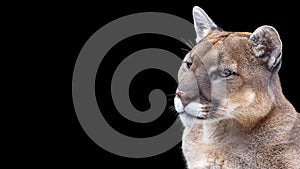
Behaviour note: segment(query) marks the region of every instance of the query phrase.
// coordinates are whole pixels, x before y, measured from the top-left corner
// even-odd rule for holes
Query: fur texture
[[[226,32],[216,26],[200,7],[194,7],[193,12],[198,44],[187,54],[178,73],[179,84],[176,93],[175,106],[185,127],[183,137],[182,149],[189,169],[214,168],[300,168],[300,116],[289,102],[283,95],[278,74],[281,65],[282,49],[282,44],[276,29],[270,26],[264,26],[260,27],[252,33],[242,32]]]

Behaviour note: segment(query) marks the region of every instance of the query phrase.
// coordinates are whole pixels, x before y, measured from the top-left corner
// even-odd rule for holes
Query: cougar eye
[[[192,61],[190,57],[190,53],[188,53],[185,57],[183,61],[183,62],[188,70],[189,68],[190,70],[190,66],[191,67],[193,62]]]
[[[185,62],[187,69],[190,69],[191,65],[192,67],[192,62],[185,61]]]
[[[220,71],[219,70],[219,74],[220,76],[225,78],[235,74],[235,72],[234,72],[229,69],[225,69]]]

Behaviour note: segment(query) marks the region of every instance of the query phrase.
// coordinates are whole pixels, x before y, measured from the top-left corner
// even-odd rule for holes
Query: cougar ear
[[[196,41],[198,43],[204,37],[212,30],[217,30],[215,29],[221,30],[223,29],[219,28],[218,27],[212,20],[205,12],[204,10],[197,6],[196,5],[193,9],[193,14],[194,26],[196,33],[197,36]]]
[[[251,34],[250,39],[249,39],[253,46],[253,50],[255,55],[259,58],[260,58],[267,63],[268,69],[272,70],[278,66],[279,65],[280,66],[282,54],[282,43],[280,39],[279,35],[275,28],[274,28],[270,26],[262,26],[258,28]]]

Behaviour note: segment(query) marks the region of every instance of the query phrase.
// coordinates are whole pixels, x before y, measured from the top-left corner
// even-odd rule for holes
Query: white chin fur
[[[186,113],[181,113],[183,114],[179,114],[180,119],[182,123],[185,127],[191,127],[195,124],[196,124],[195,118]]]
[[[179,116],[181,121],[185,127],[190,127],[196,124],[202,123],[204,123],[200,120],[195,117],[199,117],[202,116],[203,112],[201,112],[201,107],[206,106],[199,103],[193,102],[190,103],[186,106],[183,105],[180,99],[181,98],[175,97],[174,100],[174,105],[175,109],[179,114],[180,112]]]
[[[174,104],[175,110],[179,113],[185,112],[184,111],[184,107],[180,99],[179,97],[178,99],[177,95],[174,99]]]

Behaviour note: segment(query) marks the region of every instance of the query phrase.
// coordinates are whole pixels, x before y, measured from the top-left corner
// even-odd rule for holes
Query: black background
[[[29,32],[36,35],[35,44],[40,51],[39,68],[47,72],[42,75],[46,77],[45,86],[40,91],[45,99],[38,126],[34,127],[35,140],[29,142],[34,144],[27,150],[34,152],[31,161],[35,164],[41,163],[46,166],[80,166],[87,168],[94,166],[98,168],[184,168],[185,165],[179,144],[168,152],[154,157],[138,159],[121,157],[107,152],[94,143],[85,133],[78,121],[73,107],[71,86],[74,65],[81,49],[90,36],[107,23],[126,15],[141,12],[163,12],[178,16],[192,22],[192,8],[196,5],[202,7],[215,22],[219,26],[225,30],[232,31],[247,31],[251,32],[261,25],[271,25],[277,29],[283,42],[283,62],[280,73],[284,94],[300,112],[299,95],[298,67],[297,58],[297,43],[292,42],[300,36],[295,33],[297,29],[294,24],[296,13],[289,2],[257,1],[213,1],[209,0],[187,1],[164,1],[152,0],[135,2],[129,1],[101,1],[94,3],[84,1],[65,3],[34,4],[32,12],[23,18],[33,18],[34,26]],[[150,126],[138,127],[123,120],[122,125],[118,124],[118,120],[110,119],[112,125],[123,133],[137,137],[144,137],[160,133],[175,120],[174,114],[169,113],[158,123],[154,123]],[[132,51],[153,46],[154,43],[163,44],[156,41],[169,42],[171,45],[161,45],[161,48],[170,49],[178,43],[168,38],[149,35],[144,35],[151,40],[137,48],[133,47],[139,40],[129,39],[126,43],[133,48]],[[132,89],[131,96],[136,101],[140,96],[142,101],[134,103],[137,108],[141,110],[145,109],[149,106],[145,100],[148,95],[137,95],[143,89],[139,87],[137,91]],[[146,88],[157,87],[155,83],[143,83],[143,77],[160,73],[155,70],[143,72],[133,85],[144,84]],[[170,86],[171,90],[175,90],[173,81],[169,80],[164,84],[162,88]],[[126,51],[113,51],[123,57]],[[101,92],[96,88],[97,99],[101,98]],[[178,55],[184,56],[184,51],[175,51]],[[114,65],[106,65],[109,70]],[[145,134],[142,129],[146,130],[150,134]],[[39,131],[44,126],[46,130]],[[168,78],[162,75],[161,79]],[[96,78],[101,78],[99,73]],[[177,44],[178,48],[183,44]],[[31,149],[33,145],[36,149]]]

